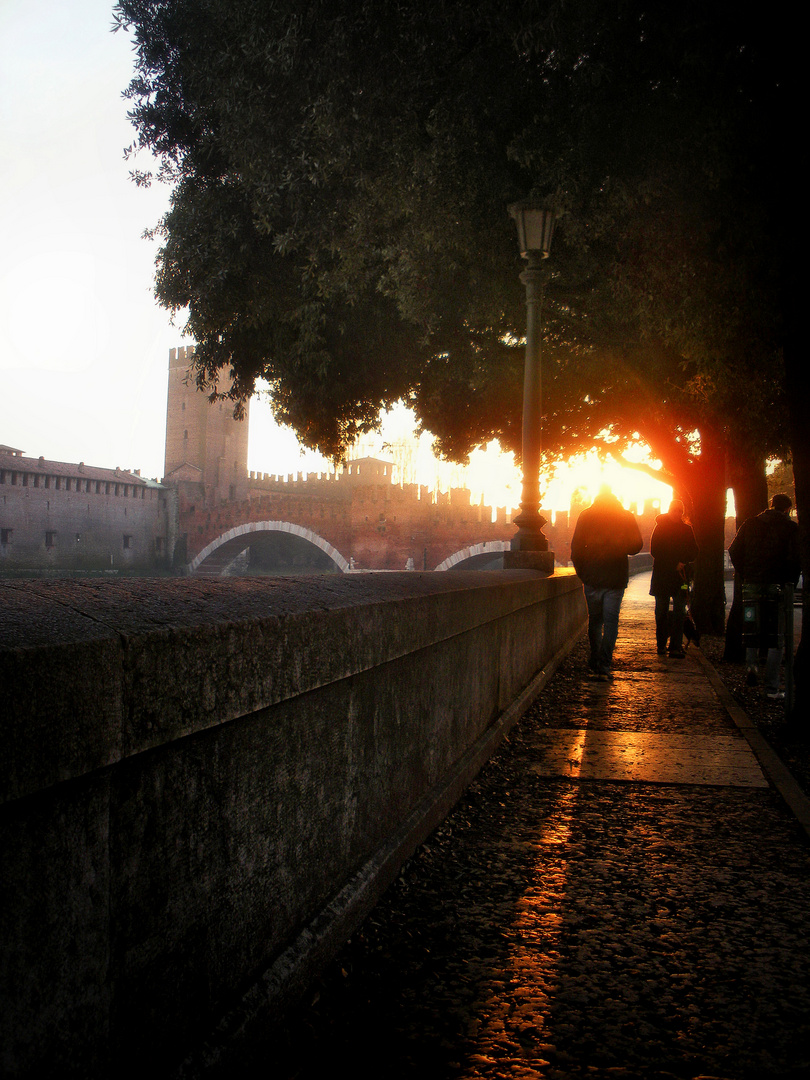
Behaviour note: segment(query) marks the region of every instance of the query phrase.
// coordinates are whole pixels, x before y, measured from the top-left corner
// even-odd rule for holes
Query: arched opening
[[[310,530],[287,522],[260,522],[243,525],[224,534],[208,545],[187,566],[187,571],[203,576],[279,576],[297,574],[318,574],[341,573],[349,569],[348,563],[330,543]]]
[[[251,534],[249,543],[223,572],[228,575],[249,576],[281,576],[303,573],[310,574],[341,573],[335,562],[327,553],[307,539],[290,533],[269,531]]]
[[[497,540],[474,545],[460,550],[447,558],[436,567],[436,571],[461,570],[498,570],[503,569],[503,552],[510,549],[510,542]]]

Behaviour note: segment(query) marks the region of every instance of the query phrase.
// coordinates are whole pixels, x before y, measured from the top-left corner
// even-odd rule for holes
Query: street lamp
[[[523,402],[522,445],[522,494],[519,515],[513,519],[519,529],[511,542],[511,550],[504,555],[504,568],[531,568],[553,574],[554,558],[542,529],[546,521],[539,512],[539,479],[541,448],[541,414],[540,326],[541,322],[542,280],[541,261],[549,255],[555,222],[555,211],[526,201],[509,205],[508,210],[517,224],[520,253],[529,263],[519,277],[526,289],[527,323]]]

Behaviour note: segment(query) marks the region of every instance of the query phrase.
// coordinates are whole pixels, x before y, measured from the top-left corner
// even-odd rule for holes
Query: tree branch
[[[630,461],[624,455],[611,452],[611,455],[616,462],[623,467],[633,469],[671,486],[677,486],[677,478],[665,469],[658,469],[647,463]]]

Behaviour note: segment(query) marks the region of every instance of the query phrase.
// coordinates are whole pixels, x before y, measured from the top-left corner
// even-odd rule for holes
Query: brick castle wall
[[[10,448],[0,448],[0,570],[56,570],[65,571],[114,570],[147,571],[166,563],[170,553],[170,497],[158,485],[132,472],[29,458]]]

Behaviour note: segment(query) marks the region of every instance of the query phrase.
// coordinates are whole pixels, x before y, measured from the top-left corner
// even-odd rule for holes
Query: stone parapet
[[[4,699],[0,824],[2,939],[0,1034],[3,1075],[105,1076],[122,1067],[167,1075],[227,1017],[244,1010],[279,1009],[362,918],[412,849],[440,819],[526,704],[548,666],[583,629],[585,603],[576,577],[516,572],[436,574],[411,573],[216,581],[188,579],[0,583],[0,678]]]

